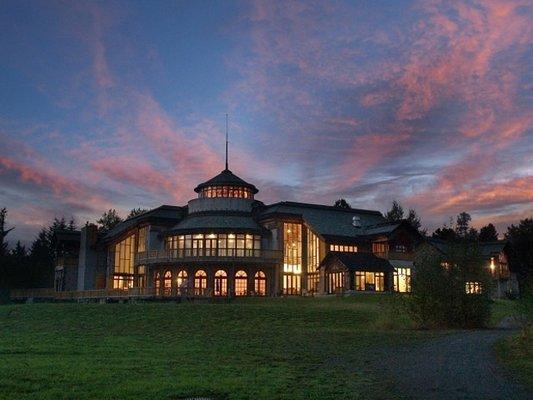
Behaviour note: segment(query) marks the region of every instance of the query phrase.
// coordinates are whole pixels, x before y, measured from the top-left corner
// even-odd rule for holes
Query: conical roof
[[[226,186],[231,186],[242,187],[250,189],[254,194],[258,192],[258,189],[253,185],[245,181],[234,174],[229,169],[225,169],[219,174],[207,181],[200,184],[195,188],[195,192],[200,192],[203,188],[207,187]]]

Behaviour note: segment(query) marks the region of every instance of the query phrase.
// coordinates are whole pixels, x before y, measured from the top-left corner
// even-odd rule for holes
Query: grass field
[[[369,362],[383,354],[382,349],[389,346],[404,346],[442,333],[412,330],[408,320],[398,315],[385,301],[386,296],[362,296],[347,298],[242,299],[228,304],[47,304],[0,306],[0,398],[21,399],[178,399],[193,396],[207,396],[219,399],[331,399],[394,398],[394,392],[381,382],[379,373]]]

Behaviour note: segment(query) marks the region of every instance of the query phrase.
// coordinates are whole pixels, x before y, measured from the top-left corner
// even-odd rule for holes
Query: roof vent
[[[353,216],[352,221],[352,225],[357,228],[361,228],[361,220],[359,216]]]

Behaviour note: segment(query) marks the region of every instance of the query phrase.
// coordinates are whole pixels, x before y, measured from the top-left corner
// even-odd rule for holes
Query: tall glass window
[[[410,282],[411,280],[411,268],[396,268],[394,272],[394,290],[401,293],[410,292],[411,290]]]
[[[178,293],[183,294],[187,293],[188,285],[188,275],[186,271],[182,270],[178,272],[176,281],[177,285]]]
[[[238,296],[246,296],[247,294],[247,275],[245,271],[241,270],[235,274],[235,295]]]
[[[147,247],[148,225],[139,229],[139,233],[137,252],[145,252]]]
[[[215,273],[214,284],[214,295],[217,296],[226,296],[227,294],[227,273],[223,270],[219,270]]]
[[[114,273],[125,274],[134,274],[134,263],[135,241],[135,235],[131,235],[126,238],[120,242],[115,245]]]
[[[313,233],[310,229],[307,229],[307,290],[312,293],[316,293],[318,289],[319,275],[318,268],[321,260],[320,257],[320,240],[318,236]]]
[[[170,296],[172,293],[172,272],[169,270],[167,270],[164,274],[164,295],[166,296]]]
[[[207,275],[205,271],[203,270],[198,270],[195,274],[194,280],[194,284],[195,294],[200,296],[205,294],[207,289]]]
[[[284,266],[283,289],[283,294],[300,294],[301,288],[302,258],[302,229],[301,224],[291,223],[284,223]]]
[[[257,271],[254,277],[254,290],[256,295],[261,296],[265,296],[266,294],[266,276],[264,272],[262,271]]]

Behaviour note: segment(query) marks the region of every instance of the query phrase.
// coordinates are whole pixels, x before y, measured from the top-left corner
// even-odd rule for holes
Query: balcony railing
[[[156,250],[138,253],[134,261],[138,265],[163,263],[180,261],[184,262],[199,261],[229,261],[260,262],[280,262],[283,257],[282,251],[276,250],[248,249],[203,249]]]

